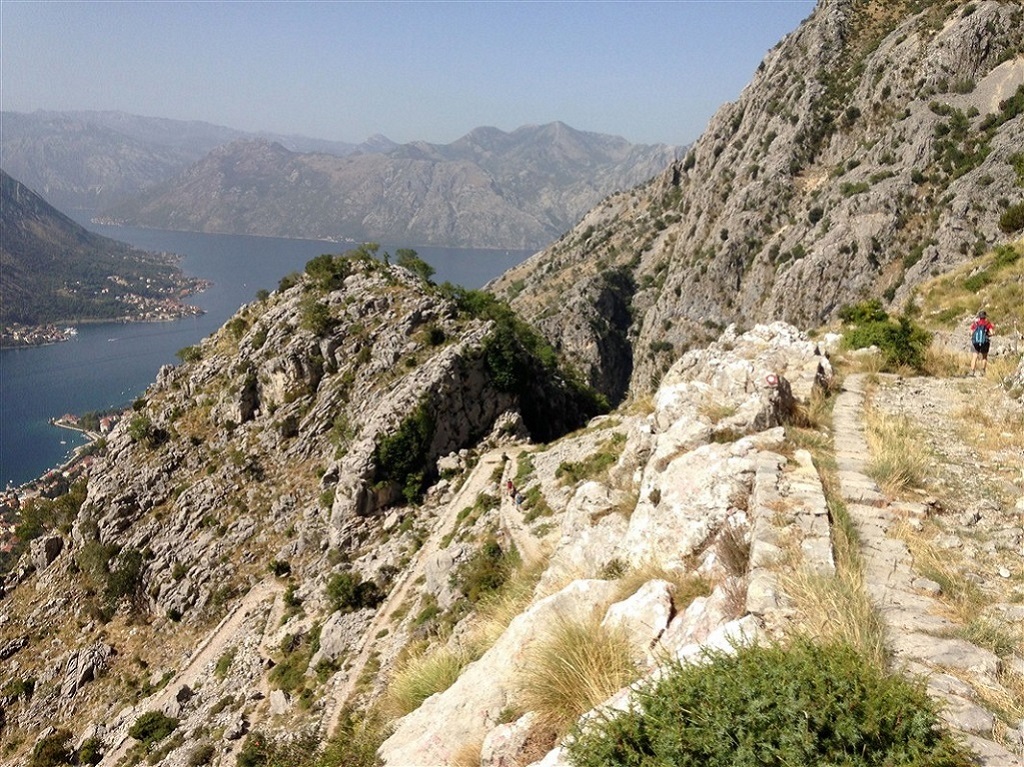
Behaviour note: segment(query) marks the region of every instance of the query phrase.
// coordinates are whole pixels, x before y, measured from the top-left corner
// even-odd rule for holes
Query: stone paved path
[[[929,693],[943,705],[943,717],[952,729],[960,734],[986,767],[1022,767],[1024,760],[992,740],[995,717],[979,703],[971,686],[961,679],[970,677],[976,684],[995,685],[1000,662],[996,654],[947,634],[957,627],[942,615],[936,584],[914,573],[912,555],[905,543],[893,535],[893,526],[909,517],[926,515],[923,504],[890,502],[866,473],[869,456],[862,418],[866,384],[862,375],[850,375],[834,407],[835,450],[841,494],[860,537],[864,563],[864,578],[871,598],[887,625],[887,641],[896,666],[926,679]]]

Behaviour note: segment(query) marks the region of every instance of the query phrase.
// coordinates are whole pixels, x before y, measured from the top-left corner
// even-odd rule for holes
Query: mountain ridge
[[[724,105],[685,156],[648,184],[608,198],[542,253],[506,273],[490,286],[532,321],[613,399],[646,393],[680,351],[713,338],[727,323],[780,319],[813,326],[833,317],[842,304],[875,294],[894,307],[907,303],[918,283],[1020,233],[1000,228],[1005,212],[1021,206],[1023,181],[1013,168],[1024,138],[1024,11],[1013,3],[979,2],[945,16],[940,3],[879,8],[877,3],[821,2],[807,22],[772,49],[736,102]],[[601,302],[617,307],[618,325],[593,310]]]
[[[236,139],[265,137],[297,150],[332,152],[342,155],[358,152],[386,151],[397,145],[382,135],[374,136],[359,144],[306,137],[243,131],[202,121],[190,121],[141,116],[117,111],[66,111],[38,110],[31,113],[4,111],[0,114],[4,128],[0,148],[0,164],[31,188],[36,189],[58,209],[96,212],[178,173],[216,147]]]
[[[446,146],[417,141],[375,154],[354,153],[341,158],[321,153],[294,153],[278,143],[262,140],[233,142],[215,150],[180,175],[132,201],[104,212],[103,220],[161,228],[285,237],[402,241],[425,245],[525,249],[544,245],[572,224],[584,211],[613,190],[627,188],[654,175],[678,155],[674,147],[632,145],[620,138],[575,130],[563,124],[522,127],[508,133],[495,128],[479,128]]]

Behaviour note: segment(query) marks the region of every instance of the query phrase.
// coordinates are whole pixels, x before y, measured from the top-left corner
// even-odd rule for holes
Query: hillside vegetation
[[[0,246],[0,323],[5,327],[12,323],[31,325],[57,322],[64,323],[103,319],[140,318],[168,318],[189,312],[193,308],[181,306],[180,299],[199,287],[197,281],[186,279],[178,268],[176,256],[149,253],[87,231],[53,208],[35,193],[0,170],[0,224],[4,232]]]

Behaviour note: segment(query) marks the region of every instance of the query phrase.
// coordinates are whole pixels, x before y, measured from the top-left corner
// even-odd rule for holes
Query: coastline
[[[69,457],[62,462],[48,469],[41,475],[19,485],[9,485],[3,492],[15,491],[22,500],[41,494],[47,482],[53,481],[54,475],[76,479],[88,470],[89,466],[84,463],[86,459],[91,457],[91,451],[96,443],[106,436],[102,433],[86,429],[66,422],[58,418],[48,419],[51,426],[76,432],[83,435],[88,441],[73,448]],[[78,475],[71,478],[67,475]]]
[[[64,330],[57,330],[56,324],[51,323],[35,326],[21,326],[17,331],[5,326],[0,335],[0,350],[38,348],[68,342],[77,336],[76,327],[107,324],[116,325],[135,323],[170,323],[189,317],[199,316],[206,313],[204,309],[184,302],[179,302],[179,312],[158,316],[134,316],[128,315],[109,318],[91,318],[68,321]],[[11,343],[8,339],[15,331],[32,336],[38,336],[40,340],[27,340]]]

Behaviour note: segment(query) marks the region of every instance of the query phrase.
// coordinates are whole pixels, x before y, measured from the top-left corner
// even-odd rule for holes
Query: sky
[[[445,145],[481,125],[507,130],[559,120],[576,129],[621,136],[634,143],[687,144],[698,137],[719,105],[736,99],[766,53],[813,11],[815,0],[653,0],[566,2],[554,1],[378,2],[79,2],[0,0],[0,109],[21,112],[47,110],[117,110],[139,115],[208,122],[241,130],[289,134],[356,143],[378,133],[400,143],[421,140]]]

